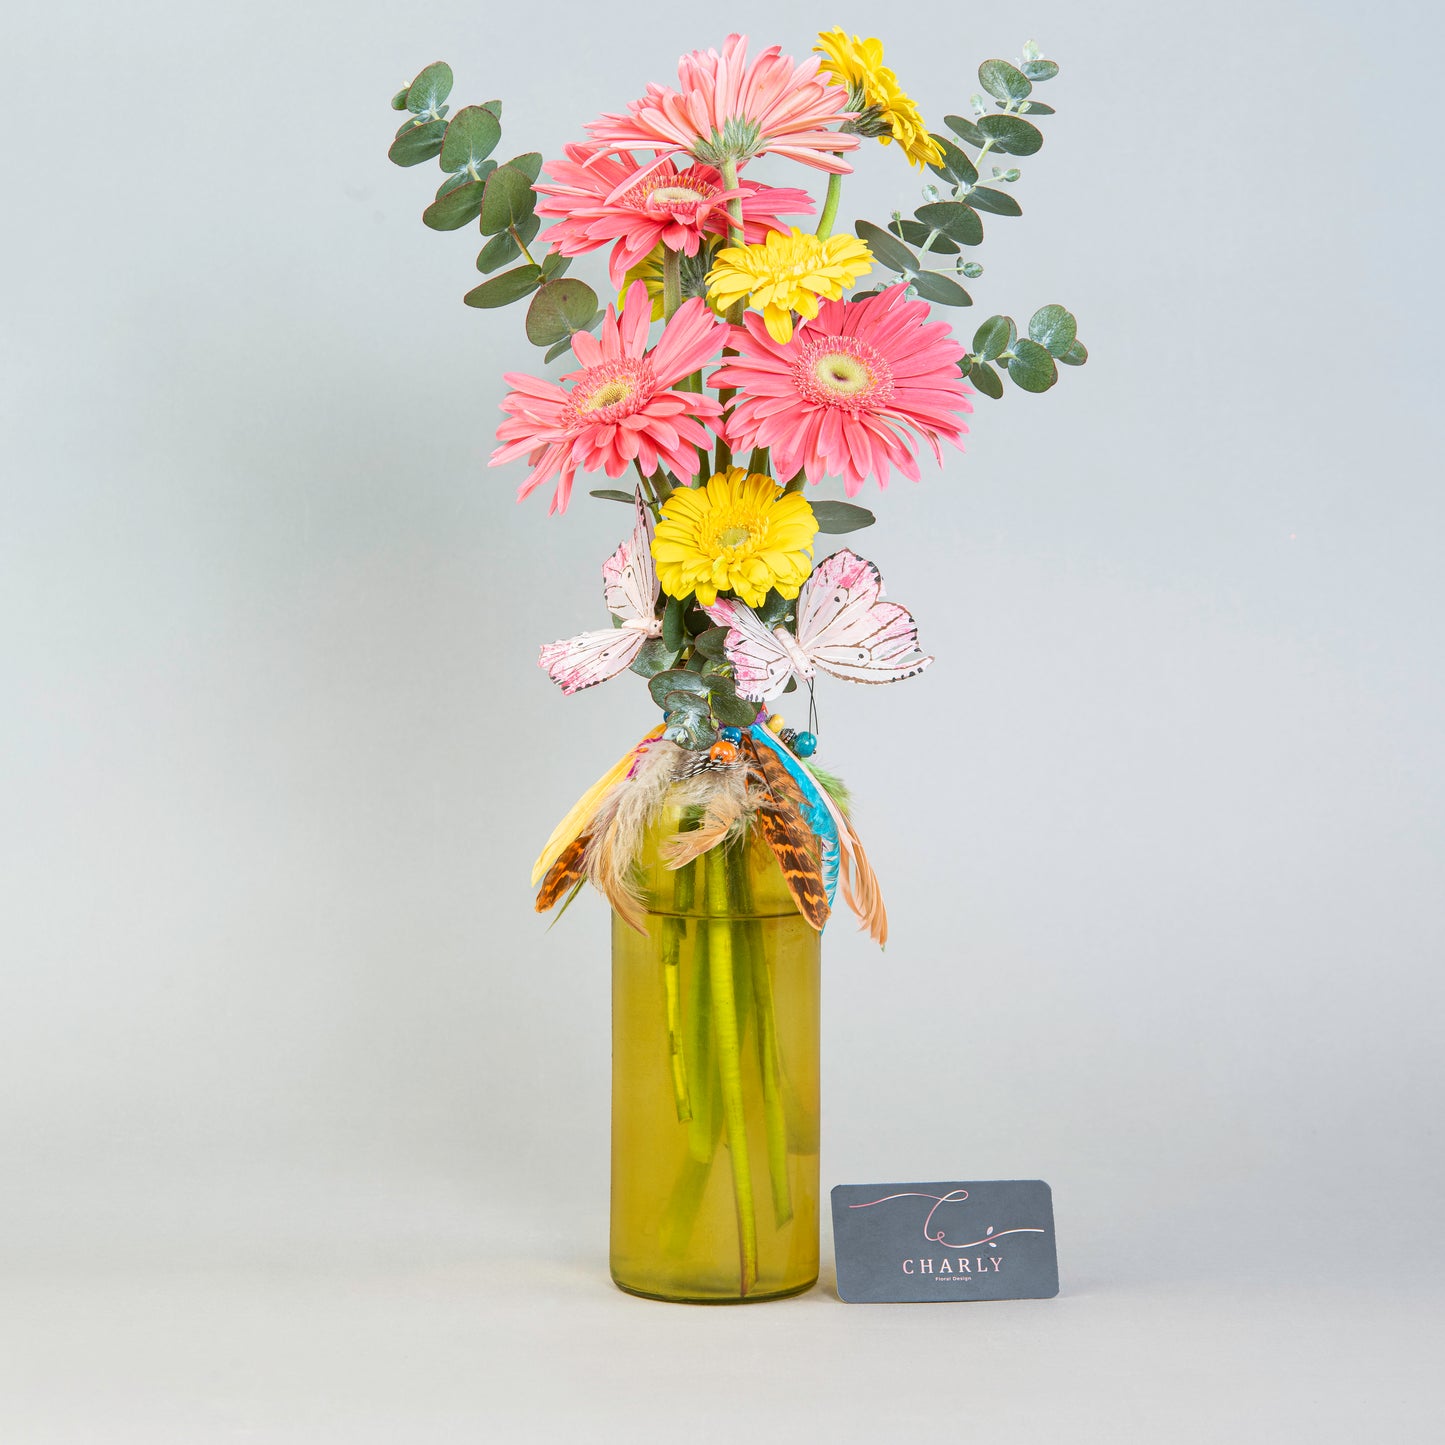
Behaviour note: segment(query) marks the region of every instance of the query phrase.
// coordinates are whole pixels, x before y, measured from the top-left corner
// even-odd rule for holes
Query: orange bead
[[[709,750],[709,757],[713,762],[722,763],[736,763],[741,755],[737,744],[721,739],[711,746]]]

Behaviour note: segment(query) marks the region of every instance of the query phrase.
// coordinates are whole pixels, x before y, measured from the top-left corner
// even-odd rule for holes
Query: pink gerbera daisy
[[[629,152],[614,156],[599,153],[596,146],[567,145],[565,159],[548,163],[549,180],[534,187],[544,199],[536,206],[539,215],[557,220],[544,237],[563,256],[580,255],[615,241],[609,267],[612,284],[621,287],[625,274],[660,244],[687,255],[697,255],[704,234],[727,235],[729,221],[726,204],[736,197],[740,202],[746,241],[761,242],[769,233],[789,230],[779,215],[813,212],[813,200],[801,189],[771,187],[743,180],[730,192],[716,169],[698,163],[681,172],[668,160],[644,170]]]
[[[799,65],[773,45],[749,63],[746,36],[729,35],[721,55],[715,50],[693,52],[679,60],[680,91],[650,83],[642,99],[629,103],[627,115],[607,114],[586,128],[607,150],[647,149],[666,156],[682,151],[707,164],[721,166],[771,152],[828,172],[845,173],[852,169],[837,153],[858,147],[859,137],[832,128],[856,116],[849,108],[847,90],[818,73],[823,57],[814,55]]]
[[[684,303],[667,323],[655,349],[646,351],[652,305],[644,283],[636,282],[628,289],[621,316],[609,305],[598,338],[582,330],[572,336],[572,348],[582,368],[561,378],[571,389],[523,374],[507,374],[504,378],[513,389],[500,405],[510,418],[498,428],[499,446],[488,463],[497,466],[525,454],[533,470],[518,489],[518,501],[556,475],[558,483],[548,512],[565,511],[576,471],[604,471],[610,478],[620,476],[635,459],[649,476],[666,466],[677,478],[692,478],[699,469],[699,451],[712,443],[703,423],[720,432],[720,403],[695,393],[671,389],[674,383],[715,358],[726,331],[698,297]]]
[[[712,374],[710,384],[740,391],[726,426],[733,448],[769,447],[775,476],[785,479],[803,471],[811,483],[827,475],[842,476],[848,496],[856,495],[870,474],[886,487],[891,465],[916,482],[920,475],[908,429],[927,440],[941,464],[940,438],[960,447],[967,428],[959,414],[971,412],[970,391],[956,365],[965,352],[944,322],[928,322],[928,303],[907,298],[905,285],[898,285],[856,302],[823,301],[816,318],[797,326],[786,345],[771,339],[761,315],[747,311],[731,342],[739,351]]]

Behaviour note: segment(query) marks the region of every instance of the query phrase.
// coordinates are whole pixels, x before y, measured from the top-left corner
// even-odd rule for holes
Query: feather
[[[634,869],[648,825],[653,821],[677,775],[692,755],[677,745],[659,738],[645,741],[636,749],[635,762],[627,777],[607,794],[593,820],[584,859],[589,880],[601,891],[618,914],[640,933],[646,930]]]
[[[554,830],[533,866],[531,881],[536,886],[570,844],[580,835],[588,830],[588,825],[611,790],[625,779],[636,761],[638,750],[652,740],[661,737],[662,727],[658,726],[649,733],[642,743],[631,749],[579,799]]]
[[[549,911],[568,890],[574,887],[582,880],[584,873],[584,855],[590,835],[582,834],[568,844],[546,873],[535,902],[535,910],[540,913]]]
[[[849,824],[847,832],[847,851],[850,856],[851,868],[845,868],[843,882],[845,899],[871,937],[881,947],[886,945],[888,934],[887,916],[880,885],[856,833]]]
[[[779,807],[766,804],[757,809],[755,817],[758,830],[776,858],[789,891],[800,913],[817,932],[822,930],[830,915],[830,905],[823,879],[817,838],[789,804]]]
[[[813,762],[807,765],[819,787],[832,801],[845,818],[850,815],[852,803],[851,792],[841,778]]]
[[[822,843],[822,876],[830,905],[837,887],[840,855],[840,831],[847,825],[836,805],[820,788],[800,760],[762,724],[755,724],[747,731],[755,743],[758,757],[763,764],[766,777],[776,775],[766,758],[773,760],[785,770],[802,796],[801,815]]]
[[[701,775],[709,778],[712,784],[703,815],[696,829],[681,833],[666,841],[660,850],[663,861],[671,869],[682,868],[715,846],[721,846],[737,832],[744,819],[749,801],[745,777],[741,768],[734,767],[727,770]]]

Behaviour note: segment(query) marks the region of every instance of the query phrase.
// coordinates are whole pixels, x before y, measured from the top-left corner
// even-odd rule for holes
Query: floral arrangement
[[[492,466],[526,463],[519,499],[549,487],[551,513],[567,511],[578,472],[635,481],[589,494],[631,508],[631,531],[601,568],[609,624],[541,647],[541,668],[568,695],[630,671],[643,677],[662,718],[567,814],[536,861],[539,912],[570,898],[590,878],[626,922],[644,927],[635,864],[664,803],[683,807],[687,823],[665,844],[667,864],[679,869],[747,832],[774,852],[800,914],[821,930],[838,889],[880,944],[888,929],[880,891],[851,821],[847,790],[815,761],[817,676],[867,683],[899,682],[927,668],[913,615],[886,596],[877,568],[846,546],[819,559],[819,536],[853,532],[875,521],[855,500],[870,480],[920,479],[919,443],[941,464],[943,442],[961,450],[974,395],[1002,396],[1005,376],[1024,391],[1043,392],[1086,357],[1072,314],[1057,304],[1035,310],[1023,333],[1007,314],[988,317],[965,346],[933,308],[969,307],[985,219],[1018,217],[1015,162],[1043,146],[1035,87],[1059,73],[1031,42],[1017,61],[984,61],[968,116],[945,115],[946,133],[932,131],[884,61],[881,43],[832,30],[801,63],[772,46],[751,57],[744,36],[681,58],[676,87],[650,83],[642,97],[592,122],[558,160],[527,152],[499,165],[501,102],[448,109],[452,70],[429,64],[391,103],[408,114],[388,152],[399,166],[438,160],[445,177],[421,219],[434,230],[481,229],[480,282],[463,299],[481,309],[525,303],[524,333],[549,363],[570,350],[574,362],[559,381],[511,372]],[[842,186],[866,141],[877,141],[932,177],[912,215],[836,231]],[[806,189],[764,184],[743,172],[769,154],[826,183],[820,204]],[[570,271],[574,260],[604,251],[612,303]],[[809,693],[809,730],[788,728],[771,707],[800,686]],[[849,500],[810,500],[806,491],[833,478]]]

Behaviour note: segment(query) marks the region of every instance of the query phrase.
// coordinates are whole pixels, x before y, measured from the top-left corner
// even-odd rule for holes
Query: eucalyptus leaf
[[[541,152],[532,152],[520,155],[507,162],[508,165],[526,174],[532,182],[536,182],[539,176],[543,158]]]
[[[706,660],[699,654],[693,653],[685,664],[685,669],[691,673],[700,677],[704,671]]]
[[[919,221],[901,219],[890,223],[888,229],[907,243],[922,250],[923,244],[931,239],[926,255],[957,255],[960,251],[958,244],[945,235]]]
[[[634,494],[618,489],[604,489],[591,489],[588,494],[595,498],[615,501],[631,505],[635,500]]]
[[[549,363],[564,353],[571,349],[571,336],[569,335],[556,342],[546,350],[543,357],[544,363]]]
[[[480,214],[480,229],[484,235],[494,235],[518,224],[532,213],[536,198],[529,179],[525,173],[508,165],[501,165],[488,176]]]
[[[1026,113],[1031,116],[1036,115],[1051,115],[1056,114],[1055,108],[1039,101],[1032,97],[1024,106],[1020,106],[1019,113]]]
[[[988,59],[979,66],[978,75],[980,83],[989,94],[1001,101],[1026,99],[1032,91],[1032,84],[1026,74],[1008,62],[1000,59]]]
[[[1061,357],[1074,343],[1077,333],[1076,319],[1061,305],[1051,304],[1038,309],[1030,319],[1028,329],[1029,337],[1042,346],[1055,358]]]
[[[735,691],[713,695],[711,711],[716,721],[724,726],[747,727],[757,720],[758,704],[740,698]]]
[[[1017,156],[1026,156],[1034,154],[1042,147],[1044,139],[1042,132],[1028,121],[1017,116],[1004,114],[998,115],[991,114],[980,117],[978,127],[993,143],[993,150],[1006,154]]]
[[[450,95],[454,81],[453,72],[447,63],[438,61],[424,68],[407,89],[405,106],[415,114],[424,114],[436,111],[442,102]]]
[[[831,535],[844,534],[871,526],[876,520],[874,514],[866,508],[849,503],[831,500],[812,503],[812,511],[817,522],[819,532]]]
[[[996,315],[983,322],[975,332],[972,343],[972,354],[992,361],[1012,346],[1017,337],[1017,328],[1012,318],[1002,315]]]
[[[529,245],[537,234],[541,224],[540,219],[535,213],[523,219],[516,227],[517,239],[513,236],[510,230],[500,232],[489,240],[478,255],[476,265],[479,272],[488,273],[518,258],[522,253],[518,240],[524,245]]]
[[[461,186],[447,191],[427,207],[422,214],[423,223],[433,230],[444,231],[456,230],[476,219],[482,208],[485,181],[471,181]]]
[[[467,106],[456,112],[449,122],[440,156],[440,163],[445,170],[455,171],[478,167],[491,153],[501,139],[501,125],[495,114],[483,106]]]
[[[656,676],[668,675],[676,660],[677,651],[668,649],[662,638],[652,638],[645,641],[630,666],[631,671],[645,678],[651,679]]]
[[[388,151],[388,158],[395,164],[402,167],[410,167],[435,158],[440,152],[447,123],[441,119],[418,124],[413,121],[406,124],[399,130]]]
[[[968,194],[968,203],[979,210],[1005,216],[1021,216],[1022,208],[1014,198],[1006,193],[988,187],[976,186]]]
[[[725,642],[730,629],[725,626],[711,626],[694,638],[693,645],[697,652],[708,658],[721,658],[725,656]]]
[[[1033,82],[1043,82],[1054,78],[1059,72],[1059,67],[1056,62],[1046,59],[1024,61],[1021,69],[1023,74]]]
[[[487,309],[512,304],[536,290],[541,283],[541,268],[529,263],[496,276],[467,292],[463,301],[469,306]]]
[[[985,361],[978,361],[971,366],[968,373],[968,379],[983,393],[995,399],[1001,398],[1003,394],[1002,378],[992,365]]]
[[[713,629],[713,622],[701,608],[691,608],[684,613],[684,623],[691,637],[695,638],[701,634]]]
[[[947,126],[963,141],[977,148],[986,144],[986,138],[974,123],[966,118],[954,115],[946,115],[944,119]]]
[[[1087,349],[1082,342],[1076,339],[1065,352],[1057,356],[1057,360],[1062,364],[1072,366],[1080,366],[1086,364],[1088,357]]]
[[[978,178],[977,169],[963,151],[949,138],[935,133],[930,136],[944,154],[942,166],[929,166],[935,173],[956,184],[974,184]]]
[[[552,280],[563,275],[569,269],[573,259],[562,255],[558,252],[552,251],[542,261],[542,265],[544,276],[547,280]]]
[[[502,114],[502,110],[503,102],[499,99],[495,99],[484,102],[484,108],[490,110],[500,121]]]
[[[391,100],[391,107],[395,110],[402,111],[407,109],[407,98],[409,91],[409,86],[394,94]]]
[[[687,635],[683,622],[683,603],[676,598],[669,596],[666,601],[662,623],[662,640],[675,652],[680,652],[686,640]]]
[[[909,274],[916,272],[919,267],[918,261],[910,249],[890,233],[867,221],[860,220],[855,223],[855,233],[865,242],[875,259],[887,268],[900,273]]]
[[[674,668],[658,673],[649,680],[649,691],[653,699],[660,706],[666,706],[664,699],[670,694],[679,693],[699,699],[706,699],[708,692],[707,683],[695,673]]]
[[[597,297],[595,292],[583,282],[573,277],[545,282],[533,300],[527,314],[525,326],[527,337],[535,345],[546,348],[589,326],[597,311]]]
[[[773,589],[766,596],[762,605],[755,609],[756,614],[766,627],[771,628],[783,623],[794,604],[783,598],[777,590]]]
[[[1023,389],[1030,392],[1041,393],[1053,386],[1057,379],[1057,369],[1053,358],[1044,347],[1027,338],[1021,338],[1014,344],[1013,353],[1007,364],[1010,378]]]
[[[961,307],[973,305],[971,294],[949,276],[936,272],[923,271],[912,276],[910,284],[923,299],[939,304]]]
[[[920,206],[915,213],[918,220],[931,228],[935,228],[954,241],[962,245],[973,246],[981,244],[984,235],[983,224],[976,211],[962,201],[941,201]]]

